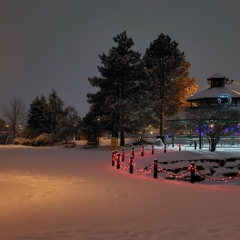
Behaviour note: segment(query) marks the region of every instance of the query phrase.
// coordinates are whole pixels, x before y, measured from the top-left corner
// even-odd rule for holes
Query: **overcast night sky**
[[[58,96],[62,98],[67,106],[74,106],[82,118],[88,112],[89,106],[86,100],[86,93],[97,91],[88,82],[88,77],[100,76],[97,70],[97,66],[101,65],[98,55],[104,53],[108,54],[108,50],[116,45],[112,38],[126,29],[128,37],[132,38],[134,42],[133,49],[143,54],[150,43],[157,38],[160,33],[166,34],[179,43],[179,49],[185,52],[186,59],[191,63],[190,76],[195,78],[200,90],[206,89],[206,78],[215,73],[219,73],[237,82],[230,87],[240,91],[240,72],[239,68],[240,44],[240,0],[118,0],[33,0],[0,0],[0,104],[8,105],[13,98],[19,98],[23,100],[27,109],[36,96],[44,95],[47,99],[53,87],[57,92]]]

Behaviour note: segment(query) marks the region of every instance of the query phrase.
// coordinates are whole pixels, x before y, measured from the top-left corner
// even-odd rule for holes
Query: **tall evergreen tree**
[[[196,90],[195,79],[189,79],[187,71],[190,65],[185,61],[185,57],[183,52],[178,49],[178,43],[172,40],[168,35],[160,34],[157,39],[150,43],[150,47],[146,49],[146,52],[143,58],[146,66],[148,77],[148,88],[150,93],[149,97],[151,98],[154,105],[154,112],[160,128],[160,135],[164,135],[164,119],[169,115],[173,114],[178,110],[180,102],[183,98],[179,96],[186,96],[185,91],[189,93],[191,88],[193,92]],[[186,90],[182,88],[176,88],[181,86],[180,82],[185,83],[185,86],[187,86]]]
[[[140,83],[144,75],[143,72],[143,63],[140,58],[141,54],[132,50],[131,48],[134,43],[132,39],[127,37],[125,30],[124,32],[113,38],[115,43],[117,43],[117,47],[110,48],[108,56],[103,53],[99,57],[103,66],[97,68],[102,77],[97,77],[89,78],[90,84],[95,87],[99,87],[101,89],[96,93],[87,95],[90,104],[99,106],[99,111],[109,123],[109,125],[114,136],[117,137],[120,131],[120,146],[124,145],[124,132],[131,116],[131,104],[133,101],[133,96],[136,85]]]
[[[169,90],[170,94],[165,97],[164,101],[165,111],[167,115],[172,115],[179,111],[181,109],[183,109],[190,106],[190,105],[186,100],[186,99],[197,91],[198,87],[194,78],[190,78],[188,70],[190,66],[191,66],[189,62],[185,62],[183,66],[182,67],[177,69],[177,71],[173,71],[169,76]]]
[[[72,139],[72,138],[77,132],[78,125],[80,121],[80,119],[76,110],[74,107],[66,107],[63,112],[62,127],[58,130],[57,135],[59,137],[67,142],[69,138]]]
[[[99,143],[99,138],[102,131],[101,127],[102,127],[100,120],[100,117],[97,117],[93,111],[89,111],[86,115],[82,120],[81,125],[81,130],[83,134],[84,134],[88,141],[93,141]]]
[[[39,100],[39,97],[37,96],[30,105],[30,108],[28,109],[28,113],[27,128],[30,129],[35,130],[39,133],[37,134],[45,133],[49,133],[48,120],[47,118],[48,106],[47,102],[44,96],[42,94],[42,96]]]
[[[48,110],[48,114],[49,132],[54,135],[55,135],[62,126],[62,122],[64,117],[64,108],[63,110],[64,105],[64,101],[60,98],[58,97],[57,92],[53,89],[51,94],[49,95]]]

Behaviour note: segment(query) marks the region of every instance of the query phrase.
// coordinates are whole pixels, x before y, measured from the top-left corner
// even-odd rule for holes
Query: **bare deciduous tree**
[[[8,106],[2,105],[1,110],[1,112],[7,123],[9,124],[12,131],[14,135],[16,134],[18,125],[22,124],[24,123],[26,119],[26,115],[25,106],[21,99],[15,98],[11,101],[10,106]]]
[[[237,126],[240,120],[240,109],[233,107],[229,107],[225,108],[219,104],[214,106],[202,106],[188,109],[189,117],[188,115],[189,121],[192,125],[196,125],[200,132],[206,134],[209,143],[209,147],[210,151],[216,151],[216,146],[220,139],[227,136],[231,135],[231,131],[226,131],[227,127],[232,129]]]
[[[4,129],[5,121],[4,120],[0,118],[0,134]]]

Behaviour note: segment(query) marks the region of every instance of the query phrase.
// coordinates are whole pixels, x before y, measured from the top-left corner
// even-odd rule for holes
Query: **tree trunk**
[[[16,130],[15,126],[13,126],[13,136],[15,139]]]
[[[211,138],[210,147],[210,151],[213,152],[217,149],[216,148],[217,142],[212,139]]]
[[[113,130],[112,133],[112,138],[118,138],[118,130]]]
[[[120,132],[120,146],[124,146],[125,145],[125,141],[124,132],[122,129]]]
[[[164,114],[162,109],[159,111],[161,111],[160,114],[160,135],[164,135]]]

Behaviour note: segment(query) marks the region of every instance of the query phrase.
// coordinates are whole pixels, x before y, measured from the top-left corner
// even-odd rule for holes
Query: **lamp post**
[[[231,128],[231,146],[235,145],[234,144],[234,130],[232,126]]]
[[[97,141],[99,144],[100,133],[100,129],[101,117],[98,116],[96,120],[97,120],[98,129],[97,133],[98,131],[97,137]]]
[[[5,124],[4,128],[5,126],[5,132],[8,133],[9,131],[9,125],[7,124]]]

